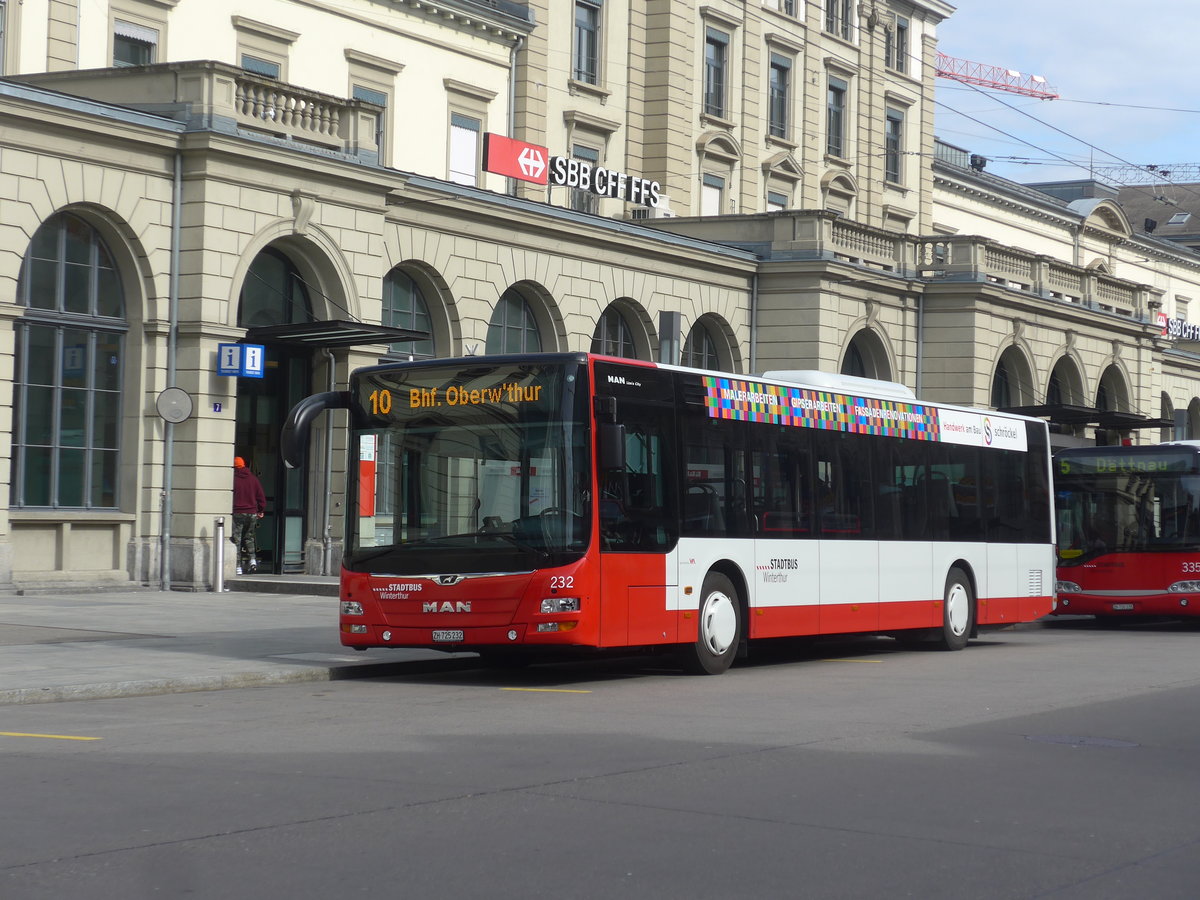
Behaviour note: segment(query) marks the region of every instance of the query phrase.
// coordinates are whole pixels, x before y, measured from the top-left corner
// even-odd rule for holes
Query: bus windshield
[[[459,359],[447,364],[412,364],[362,371],[354,386],[352,435],[359,462],[350,479],[352,500],[344,564],[351,571],[404,574],[522,571],[571,562],[584,554],[590,535],[590,460],[587,448],[586,367],[580,362],[509,362],[493,359],[476,363]]]
[[[1187,551],[1200,550],[1200,476],[1143,472],[1119,472],[1115,473],[1096,473],[1057,479],[1058,553],[1061,565],[1083,562],[1107,553]]]

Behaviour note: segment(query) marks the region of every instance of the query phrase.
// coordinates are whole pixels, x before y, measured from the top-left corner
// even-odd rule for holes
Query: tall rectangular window
[[[575,7],[573,77],[577,81],[592,84],[599,84],[599,61],[601,10],[601,0],[576,0]]]
[[[902,17],[897,17],[894,26],[885,31],[885,65],[899,72],[904,73],[908,71],[909,41],[909,23],[907,19]]]
[[[125,67],[149,65],[156,61],[159,34],[155,29],[117,19],[114,24],[113,43],[113,67]]]
[[[728,63],[729,34],[708,26],[706,30],[705,53],[704,111],[708,115],[724,117],[726,111],[725,104]]]
[[[451,118],[449,156],[449,180],[455,183],[473,186],[477,184],[478,163],[480,139],[482,124],[480,120],[460,113],[452,113]]]
[[[591,191],[571,188],[569,203],[571,209],[582,212],[597,213],[599,208],[599,197]],[[582,145],[574,145],[572,149],[572,157],[586,163],[592,167],[593,174],[598,165],[600,156],[599,151],[593,148]]]
[[[702,179],[701,202],[701,215],[719,215],[723,213],[723,203],[726,183],[725,179],[717,175],[705,174]]]
[[[844,158],[846,150],[845,129],[846,101],[848,89],[847,82],[830,76],[828,80],[827,97],[827,114],[826,118],[827,134],[826,154]]]
[[[789,119],[791,68],[791,60],[779,54],[771,53],[770,58],[769,114],[769,132],[772,137],[787,138],[789,129]]]
[[[851,35],[850,26],[850,0],[826,0],[825,31],[849,41]]]
[[[904,113],[896,109],[888,109],[886,113],[885,140],[885,180],[890,183],[899,184],[903,182],[902,174],[903,144],[903,131]]]

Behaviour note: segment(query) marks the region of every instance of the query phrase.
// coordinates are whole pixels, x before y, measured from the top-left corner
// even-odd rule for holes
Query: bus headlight
[[[577,597],[551,597],[542,599],[540,607],[540,612],[544,614],[549,614],[571,612],[579,612],[581,608],[581,599]]]
[[[1082,593],[1082,588],[1076,583],[1062,580],[1058,580],[1055,585],[1057,593]]]
[[[363,607],[358,601],[342,601],[340,605],[340,610],[342,615],[349,615],[358,616],[363,615]]]
[[[1200,593],[1200,581],[1192,580],[1188,581],[1182,581],[1171,584],[1168,588],[1168,592],[1175,593]]]

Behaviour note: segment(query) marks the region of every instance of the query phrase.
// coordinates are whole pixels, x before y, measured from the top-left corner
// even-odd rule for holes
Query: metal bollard
[[[213,592],[224,592],[224,560],[225,550],[224,546],[225,538],[225,517],[217,517],[215,521],[214,536],[214,560],[215,570],[213,580]]]

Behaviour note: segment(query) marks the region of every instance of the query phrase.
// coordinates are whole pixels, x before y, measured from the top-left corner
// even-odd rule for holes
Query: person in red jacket
[[[260,481],[246,466],[243,457],[234,457],[233,517],[233,533],[231,539],[238,551],[237,574],[242,576],[244,569],[253,574],[257,569],[255,532],[259,521],[265,515],[266,497]]]

